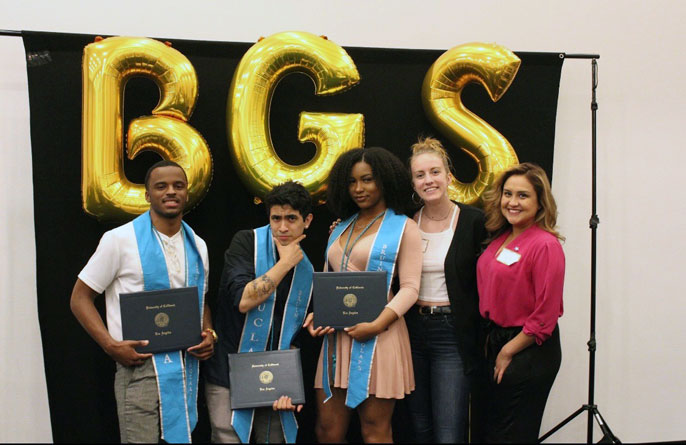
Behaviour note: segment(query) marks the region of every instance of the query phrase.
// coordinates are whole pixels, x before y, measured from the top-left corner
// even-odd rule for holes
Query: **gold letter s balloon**
[[[227,108],[228,136],[232,150],[232,156],[244,183],[253,194],[262,198],[276,185],[288,180],[299,181],[317,199],[322,197],[329,172],[338,156],[346,150],[363,146],[364,140],[364,123],[362,114],[318,113],[301,113],[299,128],[299,141],[312,142],[316,145],[316,153],[313,159],[303,165],[295,166],[283,162],[276,154],[271,138],[269,124],[270,104],[275,87],[283,77],[292,72],[306,73],[315,83],[316,95],[330,95],[346,90],[359,82],[359,75],[353,61],[341,47],[326,39],[304,32],[283,32],[261,40],[250,48],[243,57],[234,74],[229,93]]]
[[[129,219],[146,211],[149,206],[145,199],[145,185],[130,182],[124,174],[122,114],[123,91],[127,80],[134,76],[146,76],[155,81],[160,90],[160,100],[151,115],[132,120],[128,132],[128,158],[133,159],[140,151],[149,150],[181,165],[186,172],[189,184],[189,209],[199,202],[208,190],[212,173],[212,163],[210,151],[203,137],[187,123],[194,108],[197,96],[197,79],[193,66],[184,55],[161,42],[146,38],[112,37],[88,45],[84,48],[83,63],[82,198],[84,211],[100,220],[119,221]]]
[[[508,49],[498,45],[482,43],[469,43],[452,48],[440,56],[426,74],[422,88],[422,99],[426,115],[433,125],[454,144],[459,146],[478,162],[479,171],[476,180],[469,184],[461,183],[455,179],[449,187],[449,194],[452,199],[469,204],[477,203],[483,193],[499,174],[510,166],[518,163],[516,153],[505,137],[465,107],[461,101],[462,90],[469,82],[478,82],[485,88],[494,102],[504,95],[514,78],[522,61]]]

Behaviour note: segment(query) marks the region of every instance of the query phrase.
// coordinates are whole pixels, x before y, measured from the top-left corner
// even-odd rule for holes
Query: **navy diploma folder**
[[[383,310],[387,302],[386,272],[382,271],[376,272],[313,272],[313,297],[314,327],[331,327],[335,329],[341,329],[363,322],[370,322],[376,319]]]
[[[229,364],[230,400],[232,409],[240,409],[272,406],[273,402],[283,395],[290,396],[294,405],[305,403],[305,396],[300,354],[300,349],[288,349],[271,351],[228,354]]]
[[[120,302],[123,340],[149,340],[149,345],[135,349],[141,353],[153,353],[178,350],[183,350],[198,344],[202,341],[200,316],[197,287],[179,288],[119,294]]]

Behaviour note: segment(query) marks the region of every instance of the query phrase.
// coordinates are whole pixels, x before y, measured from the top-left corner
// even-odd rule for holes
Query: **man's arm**
[[[303,253],[299,244],[301,240],[305,238],[304,233],[288,245],[282,246],[278,241],[274,241],[279,253],[279,261],[263,275],[254,279],[245,286],[239,303],[238,308],[241,313],[246,313],[264,302],[275,290],[278,285],[292,268],[293,268],[303,259]]]
[[[93,339],[100,345],[102,349],[116,361],[125,366],[134,366],[143,364],[144,361],[152,356],[152,354],[140,354],[133,348],[148,345],[148,340],[138,341],[117,341],[112,338],[105,326],[103,321],[94,304],[94,300],[98,296],[97,292],[84,283],[81,279],[77,279],[73,289],[70,301],[70,307],[73,313],[79,322]]]
[[[204,305],[203,316],[203,320],[202,327],[203,331],[210,329],[213,329],[212,318],[210,308],[207,302],[205,302]]]

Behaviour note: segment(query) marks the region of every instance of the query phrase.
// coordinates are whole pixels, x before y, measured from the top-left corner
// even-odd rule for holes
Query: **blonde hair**
[[[538,165],[531,163],[522,163],[513,166],[501,174],[483,196],[483,200],[486,217],[485,227],[491,235],[489,242],[510,228],[511,226],[502,213],[500,205],[505,182],[512,176],[523,176],[530,182],[537,194],[539,208],[535,216],[535,223],[542,229],[552,234],[562,241],[565,239],[556,229],[557,213],[557,206],[551,191],[550,183],[544,170]]]
[[[451,174],[452,170],[452,164],[447,152],[439,140],[431,137],[420,137],[417,142],[410,147],[412,152],[408,162],[411,170],[412,159],[419,155],[427,153],[434,154],[442,159],[447,174]]]

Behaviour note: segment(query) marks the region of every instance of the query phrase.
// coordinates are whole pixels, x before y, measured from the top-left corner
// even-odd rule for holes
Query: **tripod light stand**
[[[590,325],[590,338],[588,342],[589,359],[588,402],[581,407],[548,432],[539,438],[539,443],[545,440],[579,415],[585,411],[588,413],[587,426],[587,444],[593,444],[593,426],[594,418],[604,435],[599,443],[621,443],[619,439],[614,435],[600,413],[597,406],[594,402],[595,376],[595,363],[596,341],[595,333],[596,321],[596,251],[597,229],[599,219],[596,210],[596,117],[598,106],[596,98],[596,91],[598,84],[598,71],[597,60],[601,56],[594,54],[560,54],[561,58],[580,59],[592,59],[592,97],[591,104],[592,126],[592,213],[589,223],[591,231],[591,302]]]

